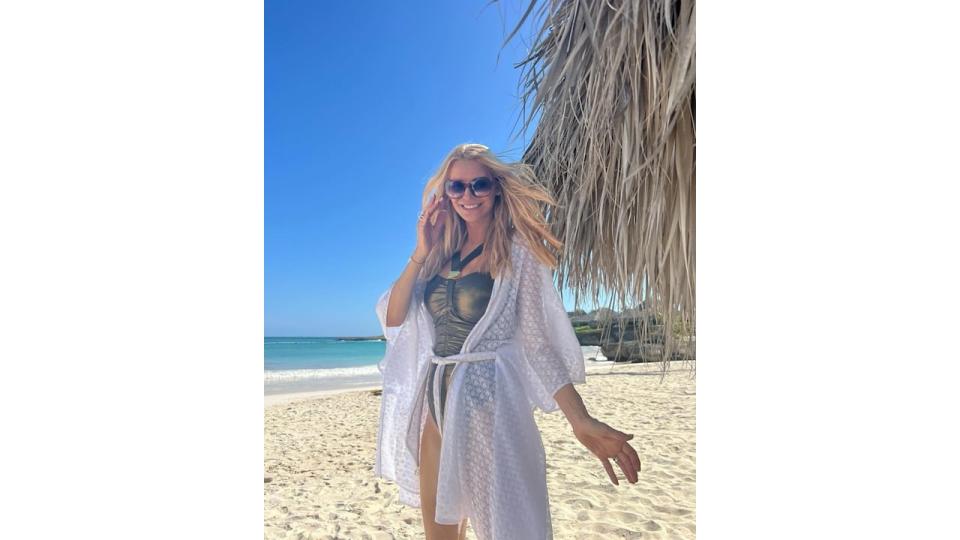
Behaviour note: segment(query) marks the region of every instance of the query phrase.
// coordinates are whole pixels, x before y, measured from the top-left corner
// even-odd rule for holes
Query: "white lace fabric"
[[[548,413],[559,410],[553,394],[568,383],[585,383],[585,369],[580,346],[552,278],[552,270],[537,259],[516,235],[511,245],[511,269],[496,278],[487,310],[464,341],[461,353],[496,352],[496,359],[457,363],[452,374],[446,398],[437,492],[436,523],[457,524],[468,517],[479,540],[546,539],[553,538],[546,486],[545,452],[532,410],[537,407]],[[428,412],[424,400],[434,341],[433,320],[422,299],[427,280],[416,281],[406,317],[400,326],[386,327],[385,320],[392,285],[380,296],[375,309],[386,339],[386,352],[378,367],[384,379],[374,472],[377,477],[396,482],[402,503],[419,509],[419,443]]]

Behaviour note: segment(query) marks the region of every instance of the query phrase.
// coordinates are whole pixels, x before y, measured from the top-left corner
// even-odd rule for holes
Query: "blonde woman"
[[[599,459],[613,484],[620,485],[610,460],[616,462],[630,483],[636,483],[641,464],[628,435],[590,416],[573,384],[586,382],[582,352],[552,279],[556,259],[549,248],[559,249],[562,243],[550,233],[539,204],[555,204],[552,196],[536,183],[529,165],[503,163],[482,144],[464,144],[452,149],[427,184],[417,226],[417,244],[401,276],[380,297],[375,308],[387,341],[386,355],[378,365],[384,381],[374,474],[397,483],[402,503],[421,509],[427,540],[464,539],[468,519],[479,540],[532,540],[553,538],[546,485],[545,451],[532,413],[536,407],[547,413],[562,409],[576,439]]]

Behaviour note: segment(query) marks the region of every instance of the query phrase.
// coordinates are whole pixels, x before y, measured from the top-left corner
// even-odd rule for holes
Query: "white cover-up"
[[[400,326],[386,327],[386,311],[393,284],[379,298],[375,309],[386,339],[386,354],[377,367],[384,378],[374,471],[376,477],[397,482],[400,502],[419,509],[419,444],[429,409],[424,404],[428,370],[436,359],[455,360],[461,357],[472,361],[458,362],[451,375],[442,421],[442,437],[435,522],[442,524],[457,524],[468,517],[479,540],[528,540],[553,539],[547,492],[545,457],[541,436],[533,416],[534,407],[548,413],[559,410],[553,394],[567,383],[585,383],[585,368],[580,346],[553,281],[552,270],[537,259],[519,236],[513,235],[509,268],[496,278],[486,311],[467,337],[459,355],[437,358],[433,352],[435,324],[422,298],[427,280],[416,280],[406,318]]]

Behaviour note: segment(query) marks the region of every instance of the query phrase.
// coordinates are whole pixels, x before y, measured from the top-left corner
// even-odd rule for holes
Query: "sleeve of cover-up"
[[[416,470],[417,456],[411,453],[407,444],[408,425],[415,420],[417,390],[424,356],[419,352],[428,345],[428,330],[422,308],[423,280],[416,280],[404,318],[399,326],[387,327],[386,322],[386,313],[394,283],[379,296],[375,310],[386,341],[384,356],[377,365],[382,378],[383,389],[380,399],[380,410],[374,466],[374,473],[376,477],[396,482],[400,489],[401,501],[417,501],[418,474]]]
[[[581,348],[558,291],[553,282],[552,270],[540,261],[529,251],[524,251],[517,292],[517,310],[519,343],[524,360],[521,364],[526,372],[524,379],[532,404],[548,413],[558,410],[559,406],[554,398],[556,391],[570,383],[585,383],[585,367]]]
[[[418,330],[417,311],[419,307],[419,301],[422,294],[424,284],[423,280],[417,280],[414,285],[404,321],[398,326],[386,326],[386,315],[390,297],[396,281],[385,291],[381,294],[377,302],[375,310],[386,342],[386,353],[383,359],[378,365],[379,370],[383,373],[394,349],[400,341],[411,341],[411,346],[416,339]]]

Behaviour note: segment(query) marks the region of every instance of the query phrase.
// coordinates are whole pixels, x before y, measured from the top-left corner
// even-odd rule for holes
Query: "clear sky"
[[[415,246],[417,216],[424,182],[454,145],[465,142],[484,143],[503,158],[516,161],[530,138],[509,139],[519,130],[519,70],[512,65],[522,58],[531,38],[530,24],[501,53],[500,44],[522,15],[527,2],[516,0],[485,6],[486,0],[396,2],[323,2],[317,1],[265,2],[265,336],[377,335],[381,330],[373,309],[378,297],[399,276]],[[572,308],[572,296],[563,291],[568,310]]]

